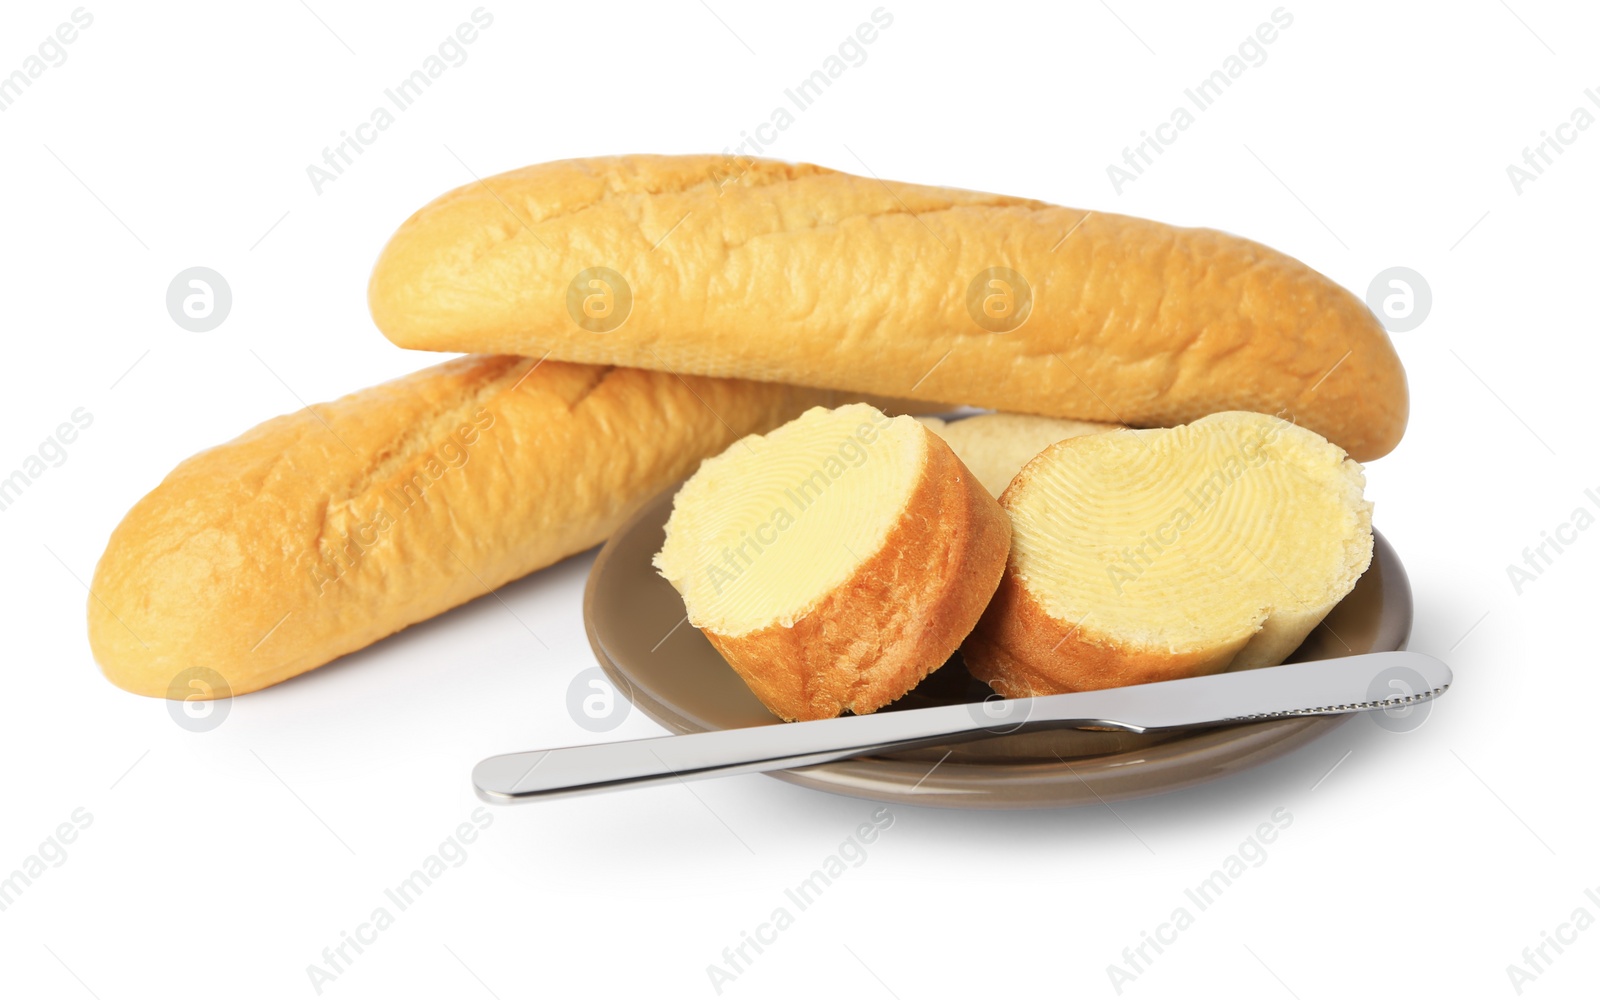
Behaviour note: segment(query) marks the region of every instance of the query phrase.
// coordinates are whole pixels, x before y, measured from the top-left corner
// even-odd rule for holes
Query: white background
[[[1583,132],[1544,176],[1517,194],[1505,170],[1600,87],[1596,12],[1545,0],[1428,5],[1290,2],[1293,25],[1145,175],[1116,194],[1105,170],[1271,15],[1273,2],[1156,6],[1121,0],[939,8],[889,0],[894,25],[768,152],[890,178],[984,189],[1240,232],[1291,253],[1361,294],[1380,269],[1403,264],[1427,277],[1435,303],[1424,324],[1394,338],[1410,376],[1413,418],[1402,446],[1367,469],[1377,522],[1407,561],[1418,602],[1413,647],[1449,659],[1459,682],[1418,731],[1393,735],[1362,719],[1270,767],[1166,797],[1057,812],[982,815],[895,806],[893,828],[723,994],[749,996],[1115,995],[1106,970],[1280,806],[1294,818],[1275,845],[1123,993],[1129,996],[1341,997],[1372,991],[1513,997],[1507,966],[1570,916],[1600,879],[1593,827],[1596,529],[1517,595],[1505,569],[1600,490],[1593,421],[1600,126]],[[281,0],[262,4],[90,4],[94,24],[0,118],[0,321],[5,335],[0,468],[9,474],[78,406],[95,422],[0,520],[5,595],[0,875],[17,865],[80,806],[93,824],[0,918],[4,994],[35,997],[315,996],[306,971],[476,808],[467,773],[485,754],[591,739],[565,712],[567,683],[592,663],[579,620],[586,555],[506,588],[501,597],[552,648],[548,652],[494,600],[480,601],[296,681],[234,701],[222,727],[200,735],[176,726],[165,704],[120,692],[100,677],[85,642],[85,583],[121,514],[183,458],[268,418],[435,362],[390,346],[369,322],[364,285],[379,247],[408,213],[446,189],[535,161],[605,153],[721,151],[761,121],[864,20],[877,3],[489,4],[493,27],[336,182],[317,195],[305,173],[476,6]],[[492,827],[323,994],[338,996],[715,996],[707,972],[876,807],[754,776],[492,812]],[[180,330],[163,305],[171,277],[194,264],[215,268],[232,284],[233,313],[210,334]],[[0,74],[16,69],[74,8],[67,2],[8,4],[0,14]],[[1582,932],[1525,993],[1569,997],[1600,976],[1600,928]],[[659,732],[636,712],[612,738]]]

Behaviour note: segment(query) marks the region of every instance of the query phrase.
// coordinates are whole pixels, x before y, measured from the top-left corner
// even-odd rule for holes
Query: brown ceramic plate
[[[1287,754],[1345,722],[1349,716],[1299,718],[1147,735],[1073,730],[1033,732],[777,772],[772,776],[811,788],[882,801],[961,808],[1030,808],[1066,806],[1162,793],[1228,775]],[[676,489],[646,504],[603,548],[590,571],[584,602],[585,627],[597,659],[614,684],[645,714],[676,734],[782,723],[762,705],[698,630],[687,624],[681,597],[652,567]],[[1370,570],[1289,660],[1294,661],[1403,649],[1411,631],[1413,609],[1408,580],[1396,553],[1377,532]],[[958,654],[887,711],[985,700],[993,692],[968,674]]]

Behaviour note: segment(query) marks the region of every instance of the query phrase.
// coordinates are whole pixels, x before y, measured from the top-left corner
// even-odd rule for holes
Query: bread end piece
[[[1048,446],[1071,437],[1122,429],[1120,425],[1023,414],[993,412],[947,421],[934,416],[919,416],[917,420],[944,440],[992,495],[999,497],[1019,470]]]
[[[468,356],[275,419],[184,461],[131,509],[111,535],[94,574],[88,606],[89,643],[104,675],[119,687],[142,696],[208,699],[258,690],[311,670],[605,540],[639,504],[684,478],[702,457],[718,452],[740,434],[770,429],[802,410],[816,393],[789,387],[505,356]],[[210,685],[185,683],[194,669],[215,672]]]

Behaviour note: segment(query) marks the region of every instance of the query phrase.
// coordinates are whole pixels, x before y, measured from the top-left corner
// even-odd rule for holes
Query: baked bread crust
[[[970,673],[1005,698],[1020,698],[1115,687],[1217,673],[1225,669],[1249,637],[1224,645],[1180,653],[1128,644],[1089,626],[1055,620],[1012,574],[1004,575],[980,624],[963,644],[963,660]]]
[[[493,351],[871,392],[1092,421],[1167,427],[1226,409],[1281,414],[1325,436],[1362,461],[1388,453],[1401,438],[1409,410],[1404,372],[1383,327],[1359,298],[1292,257],[1236,236],[1004,196],[859,177],[810,165],[709,156],[632,156],[557,161],[516,170],[449,192],[411,216],[390,239],[371,276],[368,300],[379,329],[400,346],[443,351]],[[599,266],[621,273],[632,294],[631,313],[609,333],[582,329],[569,311],[569,289],[580,272]],[[1020,327],[1000,334],[980,326],[967,302],[976,278],[997,266],[1020,273],[1031,290],[1032,310]]]
[[[605,540],[636,505],[690,474],[698,461],[746,434],[768,431],[814,402],[815,393],[792,387],[500,356],[459,358],[331,402],[267,421],[236,439],[187,459],[132,508],[113,533],[95,572],[88,609],[90,646],[108,679],[131,692],[164,698],[179,672],[202,666],[221,674],[233,694],[253,691],[295,676]]]
[[[1012,530],[1007,516],[943,441],[923,428],[928,437],[927,460],[909,501],[880,548],[845,581],[789,627],[777,624],[732,637],[705,630],[706,636],[771,712],[789,721],[831,718],[848,711],[865,715],[897,700],[948,660],[979,619],[1004,570]]]

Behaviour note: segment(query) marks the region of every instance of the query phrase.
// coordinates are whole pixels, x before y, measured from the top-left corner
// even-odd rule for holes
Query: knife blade
[[[490,803],[506,804],[726,775],[801,767],[898,750],[962,742],[1021,731],[1057,728],[1109,728],[1139,733],[1301,716],[1346,714],[1412,705],[1442,695],[1453,681],[1450,667],[1432,656],[1396,650],[1101,690],[1018,699],[1007,699],[856,716],[504,754],[482,760],[472,771],[477,795]]]

